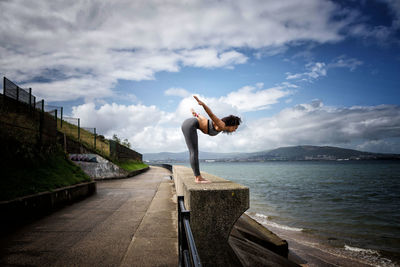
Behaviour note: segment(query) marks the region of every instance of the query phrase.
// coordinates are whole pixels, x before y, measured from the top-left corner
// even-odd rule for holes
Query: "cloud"
[[[386,20],[391,20],[391,24],[381,25],[372,25],[365,23],[371,20],[369,17],[365,17],[357,12],[353,12],[354,20],[353,18],[353,23],[349,29],[349,35],[352,35],[356,37],[362,37],[366,43],[376,43],[381,46],[386,47],[392,44],[399,45],[400,43],[398,39],[398,32],[400,28],[400,4],[398,0],[379,0],[377,1],[386,4],[389,11],[386,15]]]
[[[320,100],[316,99],[309,103],[301,104],[285,109],[273,116],[253,119],[249,119],[241,114],[238,108],[224,102],[225,98],[208,98],[200,95],[199,97],[208,105],[217,116],[221,117],[230,114],[237,114],[242,117],[243,123],[233,135],[221,134],[215,137],[210,137],[199,132],[199,146],[201,151],[220,152],[250,152],[267,150],[283,146],[302,145],[331,145],[376,152],[400,153],[400,148],[398,144],[400,139],[400,106],[391,105],[339,107],[325,106]],[[97,107],[92,103],[84,104],[73,108],[73,116],[81,118],[81,127],[96,127],[98,133],[110,138],[114,133],[123,139],[127,138],[134,148],[141,153],[166,151],[175,152],[181,152],[187,150],[180,128],[183,121],[191,116],[190,107],[198,107],[196,102],[191,96],[182,99],[174,112],[165,112],[154,106],[146,106],[141,104],[131,105],[105,104]],[[196,108],[202,115],[207,116],[201,108]]]
[[[327,67],[330,68],[347,68],[351,70],[349,71],[354,71],[355,69],[363,64],[363,62],[355,58],[348,58],[344,55],[341,56],[335,59],[334,60],[333,62],[329,63]]]
[[[267,109],[271,107],[271,105],[278,103],[278,100],[289,95],[293,93],[289,88],[298,87],[289,83],[283,83],[280,85],[272,88],[266,89],[262,89],[263,85],[262,83],[257,83],[256,87],[252,86],[247,86],[243,87],[236,91],[231,92],[225,97],[221,97],[220,101],[224,103],[229,104],[236,108],[240,112],[246,112]]]
[[[182,88],[170,88],[165,91],[165,95],[174,96],[182,97],[183,98],[187,97],[191,95],[188,91]]]
[[[260,57],[264,54],[279,53],[297,42],[309,41],[318,43],[337,42],[345,37],[340,33],[351,21],[345,17],[339,20],[334,17],[341,7],[329,1],[311,0],[306,2],[297,0],[283,1],[263,1],[259,0],[239,1],[129,1],[125,0],[113,1],[81,1],[67,2],[46,0],[35,4],[23,3],[19,1],[0,1],[2,13],[0,25],[0,72],[21,84],[32,83],[44,98],[55,100],[69,100],[83,97],[89,101],[94,98],[108,98],[119,79],[139,81],[154,79],[155,73],[162,71],[177,72],[184,66],[204,68],[232,68],[236,65],[246,63],[249,57],[240,51],[247,51]],[[88,85],[96,86],[97,90],[88,90]]]
[[[189,66],[210,68],[217,67],[223,67],[232,68],[233,65],[246,63],[248,59],[246,56],[233,50],[225,52],[219,53],[214,49],[195,49],[197,50],[185,51],[182,55],[182,60],[183,64]]]
[[[341,108],[325,106],[318,99],[308,104],[302,104],[283,110],[275,116],[259,119],[248,123],[246,128],[235,136],[235,142],[242,145],[234,147],[238,150],[245,149],[249,151],[257,151],[270,149],[283,146],[307,144],[314,145],[331,145],[346,146],[354,148],[359,148],[354,144],[361,140],[368,142],[381,140],[385,140],[389,138],[400,138],[400,107],[388,105],[370,106],[363,107],[359,106]]]
[[[356,149],[362,151],[371,151],[379,153],[399,153],[400,151],[400,138],[389,138],[391,139],[381,140],[368,140],[361,144],[356,146]]]
[[[355,58],[348,58],[345,54],[334,59],[331,63],[327,64],[323,62],[315,62],[317,63],[311,62],[305,65],[306,72],[294,74],[286,73],[286,80],[298,80],[303,81],[312,82],[316,80],[321,77],[327,76],[328,70],[334,68],[347,68],[351,71],[353,71],[357,68],[363,64],[363,62]]]
[[[115,133],[119,133],[122,137],[126,138],[133,133],[140,132],[146,127],[152,125],[156,125],[162,122],[162,119],[167,118],[166,113],[153,106],[147,106],[139,104],[135,105],[120,105],[115,103],[109,104],[105,104],[97,108],[94,103],[88,103],[73,107],[71,116],[80,118],[82,127],[96,127],[99,133],[107,136],[111,136]]]
[[[174,112],[165,112],[154,106],[148,106],[140,104],[128,105],[123,105],[115,103],[109,104],[104,104],[96,106],[93,102],[73,107],[71,116],[80,118],[82,127],[96,127],[98,133],[110,138],[114,133],[123,139],[127,138],[131,142],[132,146],[140,151],[150,152],[159,151],[182,151],[186,149],[180,126],[183,121],[191,116],[190,109],[193,108],[203,116],[208,117],[205,111],[200,107],[192,96],[188,91],[182,88],[171,88],[165,91],[165,95],[173,95],[182,97]],[[246,86],[223,97],[207,97],[200,94],[199,98],[207,104],[217,116],[221,118],[230,114],[235,114],[243,117],[242,112],[264,109],[278,102],[279,99],[292,93],[289,89],[296,86],[289,83],[284,83],[273,88],[263,89],[264,83],[258,83],[254,86]],[[201,135],[202,145],[204,149],[212,150],[214,145],[224,142],[222,136],[212,140]]]
[[[289,80],[299,80],[311,82],[317,79],[322,76],[326,76],[327,74],[326,64],[322,62],[317,62],[315,63],[308,63],[306,66],[307,71],[303,73],[299,73],[295,74],[287,73],[287,75],[286,79]]]
[[[400,2],[395,0],[383,0],[388,3],[389,8],[391,8],[393,15],[394,13],[394,18],[392,22],[392,28],[398,30],[400,27]]]

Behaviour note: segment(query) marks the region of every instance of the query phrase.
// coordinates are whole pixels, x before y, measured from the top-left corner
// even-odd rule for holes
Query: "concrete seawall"
[[[213,183],[209,184],[196,184],[193,175],[192,170],[182,166],[173,166],[173,175],[177,192],[177,195],[184,195],[186,209],[190,210],[190,223],[203,266],[236,266],[240,264],[234,252],[228,243],[229,236],[233,226],[238,218],[249,208],[249,188],[245,186],[208,174],[202,174]]]
[[[184,196],[185,206],[190,212],[190,223],[196,244],[203,266],[300,266],[287,259],[288,251],[288,243],[264,227],[244,213],[249,207],[249,188],[225,179],[206,173],[202,172],[202,176],[210,180],[212,184],[195,184],[192,170],[183,166],[172,166],[176,191],[178,196]]]

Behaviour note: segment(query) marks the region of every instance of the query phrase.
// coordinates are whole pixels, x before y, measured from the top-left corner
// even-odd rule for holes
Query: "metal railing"
[[[184,196],[178,196],[178,237],[179,259],[179,266],[189,266],[202,267],[201,263],[200,258],[198,254],[193,235],[191,230],[190,223],[190,211],[186,210],[184,203]]]

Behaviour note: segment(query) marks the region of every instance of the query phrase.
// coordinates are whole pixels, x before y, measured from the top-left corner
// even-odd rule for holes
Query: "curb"
[[[0,215],[1,213],[0,225],[14,225],[23,224],[25,221],[37,218],[43,215],[48,214],[55,210],[64,206],[75,202],[96,193],[96,181],[90,181],[92,182],[82,183],[66,187],[56,189],[53,191],[49,191],[5,201],[0,201]]]
[[[127,177],[132,177],[145,172],[149,170],[150,168],[150,166],[146,167],[145,168],[133,171],[128,174]]]
[[[119,179],[125,179],[130,178],[134,176],[138,175],[147,171],[151,168],[150,167],[149,165],[148,167],[130,172],[125,176],[119,177],[112,177],[100,178],[96,178],[93,180],[98,181],[112,180]]]

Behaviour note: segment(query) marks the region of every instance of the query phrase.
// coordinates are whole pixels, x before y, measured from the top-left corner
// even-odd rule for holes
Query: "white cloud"
[[[278,100],[291,94],[292,92],[286,88],[297,87],[289,83],[285,83],[279,86],[267,89],[262,89],[263,85],[262,83],[257,83],[256,87],[252,86],[247,86],[243,87],[236,91],[231,92],[225,97],[221,97],[220,101],[224,103],[229,104],[236,108],[240,112],[245,112],[259,110],[268,109],[272,105],[278,103]]]
[[[282,146],[301,145],[333,145],[375,152],[385,152],[400,153],[400,148],[395,140],[400,140],[400,107],[391,105],[340,107],[325,106],[320,100],[314,100],[309,103],[297,105],[293,107],[285,109],[273,116],[256,119],[248,119],[239,113],[238,109],[224,102],[222,98],[208,98],[200,95],[199,97],[208,105],[217,116],[221,117],[231,114],[236,114],[242,117],[243,123],[233,135],[221,134],[215,137],[210,137],[199,132],[199,146],[201,151],[220,152],[249,152],[267,150]],[[160,110],[154,106],[106,104],[97,107],[92,103],[81,105],[73,108],[73,116],[81,118],[82,127],[97,127],[97,132],[109,137],[116,133],[122,139],[128,138],[134,149],[142,153],[167,151],[174,152],[179,152],[187,150],[180,128],[183,121],[191,116],[189,108],[194,107],[203,115],[207,117],[206,113],[200,108],[191,96],[182,99],[176,110],[170,113]]]
[[[165,91],[165,95],[174,96],[182,97],[183,98],[187,97],[191,95],[188,91],[182,88],[170,88]]]
[[[312,41],[318,43],[341,41],[344,37],[339,33],[351,22],[345,18],[340,21],[332,18],[340,8],[330,1],[312,0],[306,2],[297,0],[283,1],[264,1],[260,0],[238,1],[129,1],[125,0],[113,1],[82,1],[64,2],[47,0],[32,4],[20,1],[0,1],[2,13],[0,24],[0,72],[19,83],[35,80],[35,87],[44,98],[55,100],[68,100],[83,97],[89,99],[107,97],[114,92],[110,91],[119,79],[134,80],[138,81],[153,79],[156,72],[164,71],[173,72],[179,71],[182,66],[209,68],[223,67],[228,68],[247,62],[248,57],[241,52],[240,48],[260,50],[260,55],[269,51],[284,51],[287,46],[300,41]],[[97,90],[88,90],[87,85],[96,86]]]
[[[122,139],[128,138],[134,148],[143,152],[166,151],[182,151],[186,149],[180,126],[183,121],[191,116],[190,109],[193,108],[203,116],[208,117],[205,111],[185,89],[181,88],[170,88],[165,93],[169,95],[177,95],[183,97],[174,112],[165,112],[154,106],[146,106],[141,104],[131,105],[121,105],[116,103],[99,105],[98,107],[93,103],[88,103],[73,107],[72,116],[80,118],[82,127],[96,127],[98,133],[102,134],[110,138],[113,134],[117,134]],[[292,87],[289,83],[268,89],[263,89],[263,83],[257,83],[254,87],[250,86],[244,87],[223,97],[218,98],[199,95],[199,98],[207,104],[217,116],[221,118],[230,114],[242,116],[240,112],[263,109],[275,103],[281,98],[291,93],[287,88]],[[212,140],[200,135],[200,139],[202,143],[202,148],[209,150],[213,150],[215,145],[223,142],[224,138],[220,136]]]
[[[327,75],[326,64],[322,62],[318,62],[314,63],[308,63],[306,66],[307,71],[303,73],[293,74],[287,73],[287,75],[286,79],[289,80],[298,80],[300,79],[306,81],[311,82],[317,79],[322,76],[326,76]]]
[[[400,138],[400,107],[387,105],[360,107],[358,106],[345,108],[327,107],[323,105],[321,101],[316,100],[308,104],[303,104],[283,110],[278,114],[274,116],[249,122],[246,128],[235,136],[235,142],[242,144],[241,146],[235,146],[236,150],[245,149],[249,151],[259,151],[283,146],[307,144],[314,145],[344,145],[356,148],[354,144],[356,141],[363,140],[367,142],[375,140],[384,140],[388,138]]]
[[[347,68],[351,70],[349,71],[354,71],[355,69],[363,64],[363,62],[355,58],[348,58],[344,55],[342,55],[334,60],[333,62],[329,63],[327,67],[330,68]]]
[[[299,80],[303,81],[312,82],[317,79],[321,77],[327,76],[328,70],[334,68],[347,68],[351,70],[349,71],[354,71],[355,69],[363,64],[363,62],[355,58],[348,58],[345,54],[334,59],[331,63],[327,64],[323,62],[315,62],[317,63],[311,62],[306,64],[304,68],[308,71],[302,73],[292,74],[288,72],[286,78],[288,80]]]
[[[153,106],[147,106],[139,104],[137,105],[120,105],[115,103],[109,104],[105,104],[97,108],[94,103],[88,103],[73,107],[72,116],[80,118],[82,127],[96,127],[99,133],[110,137],[117,132],[120,137],[127,138],[134,133],[141,132],[145,127],[158,124],[168,117],[166,113]]]
[[[47,101],[68,101],[73,100],[79,98],[85,99],[85,101],[91,101],[96,98],[101,97],[110,97],[114,95],[110,88],[113,86],[114,82],[111,80],[100,77],[98,80],[95,80],[90,77],[83,77],[78,78],[71,78],[63,80],[54,81],[47,83],[41,83],[37,82],[33,83],[29,83],[29,87],[33,88],[33,94],[38,97],[46,100]],[[24,88],[24,83],[20,85]]]
[[[246,62],[248,58],[244,55],[233,50],[225,52],[219,53],[214,49],[195,49],[197,50],[185,51],[182,55],[182,61],[184,65],[190,66],[210,68],[215,67],[223,67],[232,68],[233,65],[238,64],[242,64]]]

